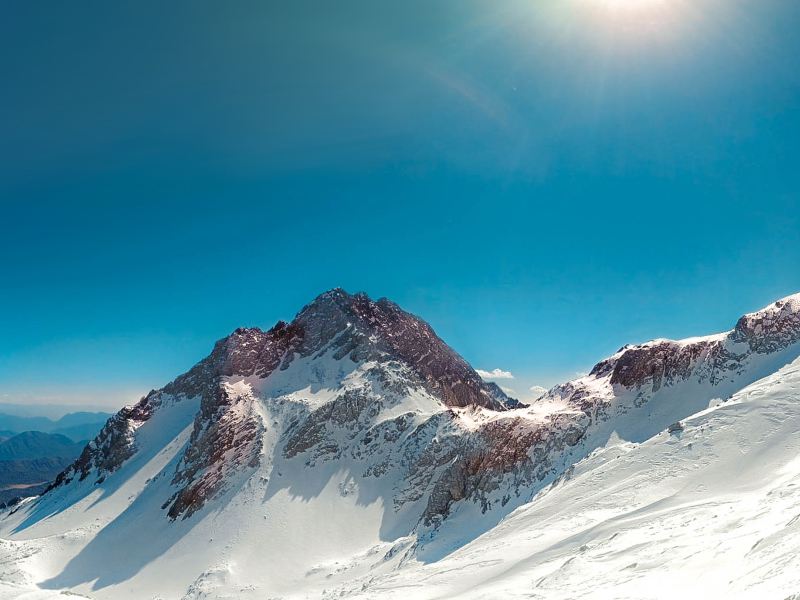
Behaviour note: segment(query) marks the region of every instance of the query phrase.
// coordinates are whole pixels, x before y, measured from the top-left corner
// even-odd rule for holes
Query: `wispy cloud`
[[[476,369],[476,371],[482,378],[486,380],[503,379],[515,379],[511,372],[502,370],[498,368],[496,368],[490,371],[487,371],[479,369]]]
[[[534,385],[529,388],[529,392],[531,393],[531,399],[537,399],[544,395],[547,391],[547,389],[543,387],[538,385]]]

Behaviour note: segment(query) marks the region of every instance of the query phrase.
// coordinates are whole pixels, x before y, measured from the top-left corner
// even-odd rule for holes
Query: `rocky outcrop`
[[[752,352],[761,353],[770,353],[782,350],[800,341],[800,293],[778,301],[762,310],[742,316],[737,323],[731,335],[731,340],[740,343],[746,343]]]
[[[664,387],[668,387],[690,380],[717,386],[724,382],[732,382],[742,375],[759,356],[778,353],[800,342],[800,294],[782,299],[759,311],[742,316],[732,331],[724,334],[682,341],[658,340],[639,345],[630,345],[622,348],[613,356],[595,365],[587,377],[558,386],[549,395],[566,399],[574,406],[587,413],[627,391],[635,391],[640,404]]]
[[[300,312],[294,323],[306,333],[302,354],[307,355],[314,353],[335,337],[336,358],[347,356],[356,361],[380,357],[396,360],[407,365],[422,378],[428,390],[442,401],[444,405],[453,407],[480,406],[496,410],[506,410],[504,404],[496,399],[495,395],[469,364],[438,337],[427,323],[405,311],[386,298],[374,302],[365,294],[350,295],[339,288],[322,295]]]
[[[222,384],[216,391],[212,399],[204,398],[188,445],[171,482],[178,490],[164,505],[171,519],[188,517],[201,508],[207,500],[224,490],[226,484],[232,476],[246,468],[258,467],[264,426],[254,408],[255,398],[251,393],[235,391]]]
[[[77,475],[82,481],[91,475],[100,483],[136,452],[136,431],[165,402],[180,402],[193,397],[201,402],[191,436],[172,479],[176,492],[163,504],[171,518],[185,518],[200,509],[206,501],[225,490],[227,482],[240,473],[257,468],[264,427],[254,403],[270,400],[232,391],[228,382],[245,378],[265,380],[274,373],[288,369],[296,360],[328,357],[336,361],[350,360],[353,364],[374,363],[370,376],[380,389],[345,389],[331,402],[297,419],[286,435],[285,456],[290,457],[312,450],[316,458],[336,457],[346,449],[327,439],[334,429],[351,429],[350,440],[368,426],[390,397],[393,404],[401,401],[410,388],[422,388],[445,407],[479,407],[500,411],[507,410],[507,397],[492,388],[456,353],[439,338],[427,324],[385,299],[374,301],[364,294],[350,295],[339,288],[323,294],[301,310],[291,323],[279,322],[266,332],[258,328],[241,328],[216,343],[210,355],[162,389],[152,392],[133,407],[124,409],[114,416],[73,465],[59,475],[52,488],[67,484]]]
[[[86,446],[76,461],[58,475],[46,491],[69,483],[76,478],[81,482],[94,473],[98,484],[109,474],[117,470],[136,450],[134,431],[151,416],[153,408],[152,393],[133,406],[125,407],[109,419],[95,439]]]
[[[494,382],[486,382],[486,385],[489,392],[497,402],[505,406],[506,408],[511,409],[524,408],[529,405],[523,403],[518,400],[507,395],[505,391],[500,386]]]
[[[338,289],[323,294],[301,310],[291,323],[279,322],[272,329],[241,328],[216,344],[210,355],[171,383],[114,416],[73,465],[60,474],[52,487],[66,486],[75,479],[102,482],[137,452],[137,431],[166,405],[193,399],[200,401],[187,441],[170,468],[171,494],[162,505],[170,519],[185,519],[265,465],[265,456],[310,469],[341,459],[362,478],[391,478],[393,489],[385,504],[398,511],[414,507],[423,525],[439,525],[460,502],[475,502],[484,511],[506,506],[514,497],[519,502],[593,448],[592,433],[605,421],[648,404],[669,388],[688,383],[710,392],[744,382],[760,359],[798,346],[800,339],[800,295],[781,300],[761,311],[743,316],[730,333],[682,341],[660,340],[625,347],[596,365],[587,376],[557,386],[529,407],[509,398],[498,385],[486,382],[425,323],[384,298],[375,302],[363,294],[351,295]],[[265,448],[267,428],[272,428],[272,448]],[[658,426],[665,430],[679,416]],[[556,407],[544,412],[538,409],[543,405]]]
[[[618,357],[605,364],[597,365],[589,374],[597,376],[607,372],[610,373],[609,383],[627,388],[641,388],[648,387],[649,391],[656,392],[663,386],[668,386],[691,376],[699,360],[703,357],[713,356],[718,353],[719,341],[704,341],[688,344],[664,340],[640,346],[633,346],[625,348]]]
[[[491,493],[503,486],[512,494],[558,474],[565,465],[560,459],[576,445],[589,443],[590,433],[616,414],[613,410],[625,412],[647,405],[662,389],[685,383],[711,386],[709,394],[724,383],[734,389],[748,384],[757,374],[748,375],[759,355],[773,354],[792,348],[800,348],[800,294],[776,302],[760,311],[743,316],[730,333],[683,341],[658,340],[644,344],[623,347],[613,356],[597,364],[587,376],[555,387],[539,400],[545,402],[557,400],[566,402],[566,409],[549,414],[544,422],[519,418],[494,419],[459,438],[457,443],[444,448],[438,440],[423,452],[415,468],[431,472],[444,468],[440,477],[434,480],[424,515],[425,523],[436,523],[446,516],[454,503],[464,499],[480,502],[484,511],[492,505]],[[593,448],[589,444],[582,451],[572,454],[570,460],[577,460]],[[510,497],[506,494],[501,501],[503,505]]]
[[[582,415],[556,415],[543,421],[536,421],[521,416],[492,420],[445,447],[441,442],[430,445],[414,465],[412,471],[420,468],[432,471],[445,467],[442,473],[434,480],[422,518],[424,525],[435,525],[447,517],[453,504],[466,498],[479,503],[483,512],[490,510],[497,501],[503,507],[510,499],[512,493],[518,497],[521,491],[555,473],[554,459],[568,447],[574,446],[583,438],[590,420]],[[498,499],[491,495],[505,485],[506,494]]]

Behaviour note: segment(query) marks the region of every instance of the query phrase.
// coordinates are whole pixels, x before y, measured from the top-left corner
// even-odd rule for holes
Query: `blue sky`
[[[709,333],[730,328],[740,314],[800,289],[800,4],[787,0],[641,0],[326,2],[140,3],[6,3],[0,21],[0,73],[3,79],[0,160],[0,401],[99,403],[114,407],[159,387],[206,355],[215,341],[243,324],[266,327],[292,316],[315,295],[334,286],[391,298],[429,323],[477,368],[510,370],[515,379],[501,382],[523,395],[532,384],[551,385],[581,372],[625,343]]]

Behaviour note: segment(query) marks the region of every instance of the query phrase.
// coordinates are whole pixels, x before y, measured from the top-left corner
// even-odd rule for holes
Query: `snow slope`
[[[46,494],[0,514],[0,598],[46,598],[63,590],[97,599],[166,600],[362,597],[664,597],[665,581],[695,598],[710,590],[746,594],[756,585],[793,594],[793,524],[771,542],[749,539],[758,531],[772,532],[797,514],[791,478],[797,474],[797,394],[800,347],[800,294],[743,317],[729,333],[680,341],[659,340],[622,348],[582,378],[557,386],[529,407],[513,408],[423,322],[390,302],[333,289],[304,308],[292,323],[278,323],[272,330],[241,329],[217,343],[211,355],[176,380],[117,414]],[[686,427],[669,435],[663,431],[680,418]],[[781,575],[765,577],[768,565]]]
[[[434,564],[413,561],[394,573],[368,580],[366,590],[354,589],[365,582],[342,588],[348,597],[371,598],[636,598],[788,598],[800,592],[800,359],[735,394],[731,399],[683,420],[683,432],[662,432],[639,444],[614,440],[591,455],[486,534]]]
[[[333,290],[303,309],[293,324],[278,324],[272,331],[239,330],[217,344],[211,356],[161,390],[151,392],[135,406],[121,410],[45,495],[0,515],[0,531],[7,545],[0,549],[0,578],[5,584],[75,592],[101,598],[263,598],[265,592],[279,596],[296,590],[300,582],[314,597],[325,593],[329,579],[318,574],[344,557],[386,551],[412,532],[422,517],[447,455],[439,458],[438,447],[451,451],[482,422],[503,414],[502,396],[491,390],[463,360],[436,337],[427,325],[390,303]]]

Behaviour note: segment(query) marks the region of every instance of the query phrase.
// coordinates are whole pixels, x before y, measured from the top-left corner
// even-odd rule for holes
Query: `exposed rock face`
[[[77,477],[79,481],[84,481],[94,470],[100,480],[120,467],[124,461],[131,457],[136,452],[134,433],[137,427],[147,420],[152,413],[153,406],[148,396],[132,407],[125,407],[109,419],[95,439],[86,446],[76,461],[69,467],[58,475],[47,491],[56,487],[67,484]]]
[[[653,393],[665,385],[670,385],[679,380],[685,379],[691,374],[698,359],[702,356],[717,352],[718,344],[714,342],[701,342],[685,345],[670,341],[658,341],[648,345],[628,347],[616,358],[605,361],[593,369],[590,374],[599,375],[610,372],[610,383],[628,388],[648,386]]]
[[[254,473],[271,470],[276,463],[314,470],[338,460],[361,479],[384,478],[394,484],[385,504],[396,511],[413,509],[423,525],[437,526],[457,507],[473,502],[484,512],[524,501],[541,483],[554,478],[592,449],[592,435],[605,421],[665,398],[664,391],[679,385],[693,385],[705,395],[747,383],[760,359],[800,347],[800,295],[781,300],[763,310],[742,317],[732,332],[693,340],[677,341],[662,340],[626,347],[596,365],[588,375],[555,387],[529,407],[509,398],[496,384],[487,383],[426,324],[388,300],[373,301],[363,294],[350,295],[339,289],[324,293],[301,311],[291,323],[278,322],[271,330],[239,329],[216,344],[211,354],[185,374],[114,416],[71,467],[60,475],[52,487],[66,486],[76,479],[102,482],[139,451],[137,431],[165,407],[193,399],[200,402],[186,442],[168,474],[172,489],[162,506],[170,519],[186,519]],[[679,416],[658,426],[665,430]]]
[[[481,407],[499,411],[506,410],[506,395],[493,389],[457,354],[440,339],[427,324],[385,299],[373,301],[364,294],[349,295],[339,288],[323,294],[301,311],[292,323],[278,322],[272,329],[240,328],[216,344],[210,356],[160,390],[151,392],[134,407],[121,410],[86,449],[77,462],[59,476],[53,487],[68,483],[77,475],[81,481],[92,474],[99,483],[136,452],[136,430],[165,402],[178,402],[190,398],[199,398],[200,406],[191,436],[172,480],[177,492],[163,504],[171,518],[186,517],[201,508],[206,501],[226,489],[226,483],[237,472],[258,467],[264,426],[255,404],[260,401],[253,394],[236,392],[228,384],[233,379],[252,378],[263,380],[302,359],[322,358],[328,352],[335,361],[349,360],[355,363],[375,362],[371,375],[376,388],[344,388],[339,396],[317,410],[310,411],[286,433],[285,457],[312,450],[319,457],[332,457],[345,450],[332,442],[325,442],[327,434],[342,426],[356,431],[355,424],[368,425],[391,395],[393,404],[399,403],[410,388],[422,388],[446,407]]]
[[[337,289],[320,296],[300,312],[294,323],[306,334],[300,354],[307,356],[321,349],[336,336],[337,359],[348,355],[355,362],[381,356],[395,359],[411,367],[423,380],[427,388],[448,407],[480,406],[502,411],[505,407],[475,371],[434,333],[428,324],[404,311],[386,298],[374,301],[364,294],[351,295]]]
[[[440,477],[434,480],[422,521],[427,525],[435,525],[448,515],[453,504],[464,499],[471,499],[480,503],[483,512],[491,508],[495,501],[490,496],[504,485],[507,493],[498,500],[504,506],[513,494],[519,496],[520,490],[553,474],[554,457],[582,439],[590,420],[582,415],[556,415],[540,423],[523,417],[513,417],[489,421],[474,432],[457,438],[457,442],[446,447],[441,444],[430,444],[413,468],[433,470],[446,467]]]
[[[728,333],[685,341],[657,340],[643,344],[623,347],[613,356],[595,365],[588,377],[558,386],[551,394],[558,395],[585,412],[627,391],[635,391],[640,404],[664,387],[668,387],[690,380],[713,385],[734,381],[749,369],[752,363],[760,356],[778,353],[800,343],[800,293],[778,301],[762,310],[741,317],[733,330]]]
[[[257,401],[251,394],[238,392],[223,384],[216,390],[214,398],[204,398],[187,448],[171,482],[180,490],[164,506],[169,505],[168,515],[173,519],[182,516],[187,517],[203,506],[206,501],[224,489],[225,482],[230,476],[246,467],[254,468],[258,466],[264,427],[254,410],[253,404]]]
[[[562,402],[565,407],[548,415],[543,422],[535,419],[495,419],[460,439],[457,446],[444,451],[434,445],[420,459],[420,465],[447,466],[443,476],[435,484],[424,515],[426,522],[435,522],[446,516],[455,502],[468,497],[479,501],[484,509],[492,507],[491,493],[505,486],[509,494],[556,475],[570,461],[578,460],[593,448],[590,435],[598,426],[620,414],[647,405],[663,390],[681,384],[711,385],[709,395],[723,389],[727,395],[758,378],[757,361],[788,350],[794,352],[784,363],[800,352],[800,293],[778,301],[762,310],[743,316],[730,333],[683,341],[658,340],[644,344],[623,347],[613,356],[596,364],[588,376],[557,386],[534,403]],[[566,452],[573,452],[566,462],[562,460]],[[582,443],[583,450],[571,450]],[[510,497],[504,495],[501,504]]]
[[[731,339],[736,342],[747,343],[751,352],[764,353],[776,352],[800,341],[800,293],[778,301],[764,309],[741,317],[731,335]]]

